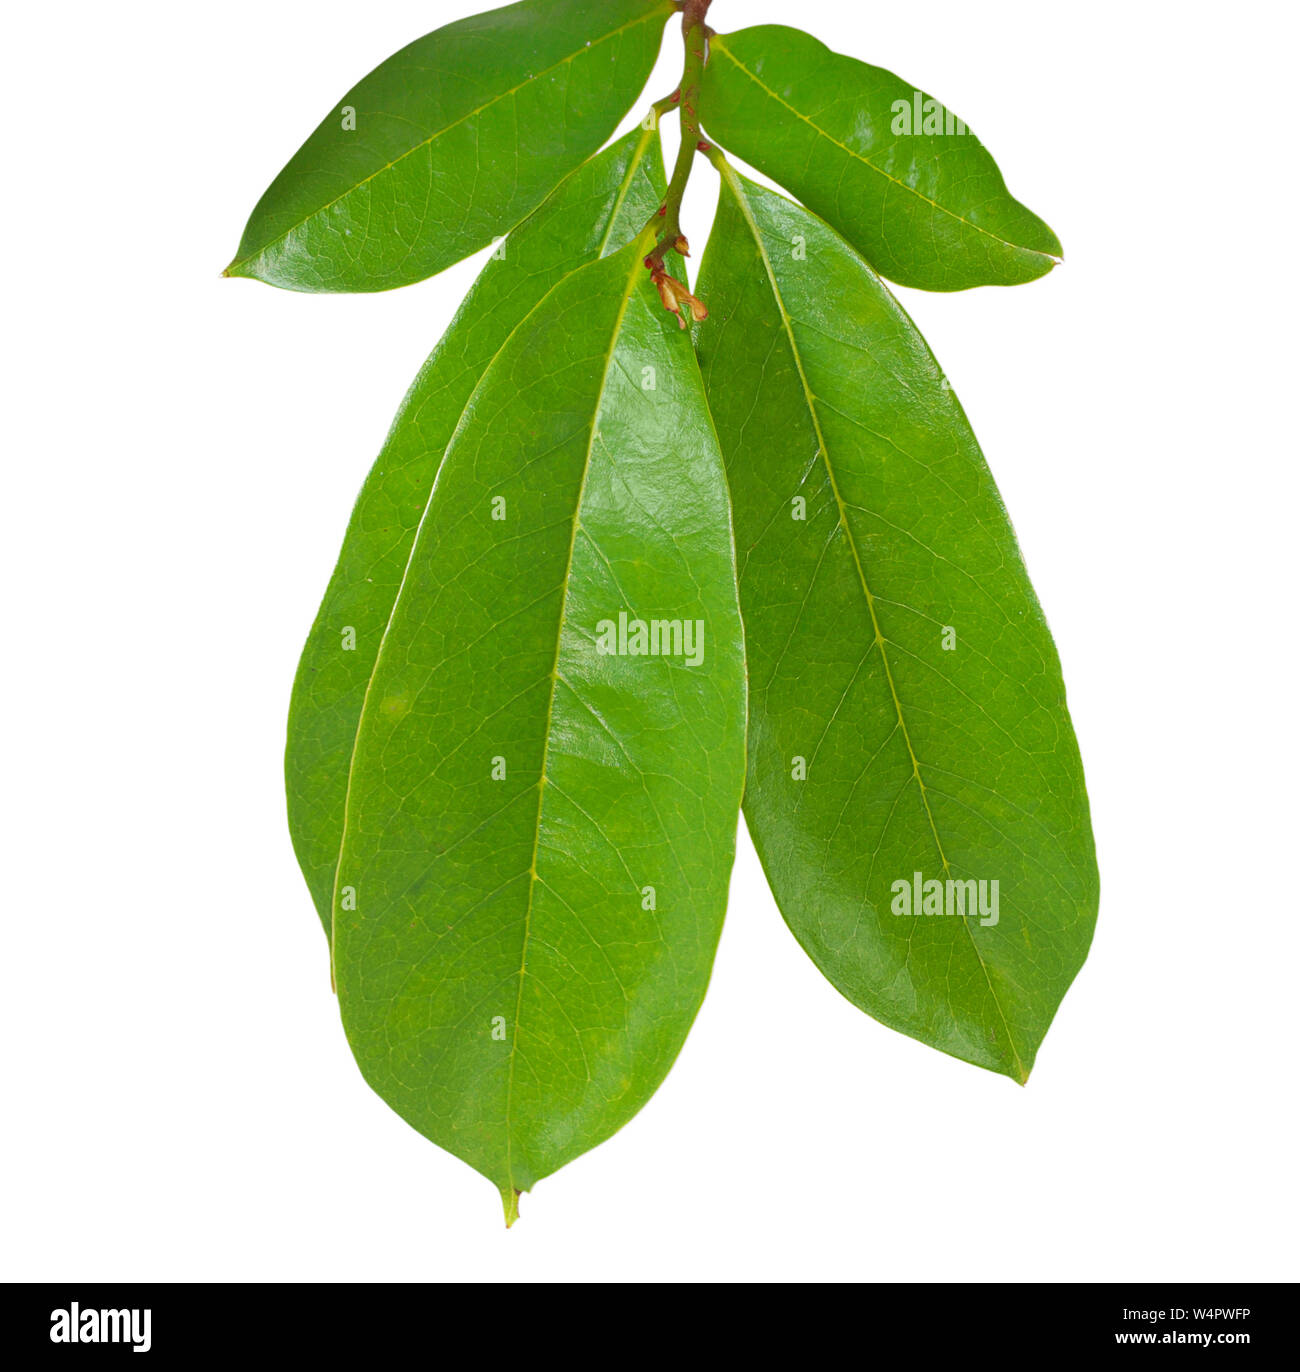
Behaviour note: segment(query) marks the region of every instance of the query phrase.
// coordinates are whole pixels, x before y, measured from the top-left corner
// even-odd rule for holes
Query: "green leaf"
[[[702,365],[733,492],[751,695],[746,820],[780,908],[805,950],[845,997],[884,1023],[943,1051],[1022,1081],[1068,986],[1085,958],[1096,919],[1097,880],[1086,793],[1056,653],[1001,501],[962,411],[922,338],[883,284],[833,231],[802,208],[740,177],[724,164],[721,201],[700,284],[712,316],[699,330]],[[928,914],[913,903],[916,875],[942,885],[945,911],[974,895],[976,914]]]
[[[842,234],[880,273],[901,284],[943,292],[990,284],[1012,285],[1042,277],[1061,259],[1060,241],[1043,221],[1009,195],[996,164],[976,138],[943,107],[890,72],[834,52],[806,33],[782,26],[762,26],[713,37],[703,91],[703,116],[709,136],[785,187]]]
[[[345,1030],[365,1078],[413,1126],[497,1183],[512,1219],[517,1194],[613,1133],[646,1102],[674,1060],[704,993],[725,904],[744,770],[744,664],[725,476],[688,337],[663,309],[640,262],[653,237],[568,275],[532,313],[489,367],[442,464],[375,669],[356,742],[335,910],[334,966]],[[677,624],[678,638],[660,632],[658,656],[601,652],[620,616]]]
[[[295,849],[327,934],[331,928],[334,878],[342,836],[348,770],[366,688],[438,466],[477,383],[514,328],[565,274],[583,264],[622,247],[641,230],[658,206],[665,189],[659,135],[638,128],[570,175],[544,204],[510,235],[475,283],[448,330],[412,385],[356,503],[335,569],[304,650],[295,681],[288,726],[286,777],[290,829]]]
[[[670,0],[527,0],[459,21],[417,40],[378,66],[340,101],[273,182],[254,210],[228,275],[253,277],[277,286],[311,292],[380,291],[416,282],[444,269],[507,232],[535,208],[555,185],[603,143],[639,94],[656,59]]]

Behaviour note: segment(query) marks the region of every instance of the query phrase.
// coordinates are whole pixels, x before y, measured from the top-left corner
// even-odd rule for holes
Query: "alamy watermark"
[[[906,917],[937,916],[972,918],[978,914],[980,926],[996,926],[999,921],[999,880],[923,879],[922,873],[918,871],[909,879],[899,879],[892,882],[891,913]]]
[[[151,1348],[151,1309],[82,1309],[77,1302],[72,1302],[69,1307],[56,1309],[51,1314],[50,1341],[57,1343],[100,1343],[131,1344],[133,1352],[148,1352]]]
[[[601,619],[596,626],[598,655],[637,656],[669,656],[682,657],[688,666],[699,666],[704,659],[704,620],[657,619],[647,620],[629,617],[626,611],[621,611],[617,620]]]
[[[966,125],[938,101],[918,91],[913,91],[911,101],[900,99],[891,103],[891,131],[895,136],[936,135],[962,136],[968,133]]]

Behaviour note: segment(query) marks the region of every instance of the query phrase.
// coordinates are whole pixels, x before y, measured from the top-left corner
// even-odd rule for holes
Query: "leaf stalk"
[[[667,252],[676,251],[686,255],[689,249],[680,225],[681,205],[697,152],[704,149],[699,109],[702,79],[708,52],[708,41],[711,31],[704,20],[712,0],[685,0],[682,9],[682,24],[685,53],[682,79],[677,92],[655,106],[657,113],[676,105],[680,111],[680,145],[664,202],[650,224],[659,224],[656,245],[646,259],[646,266],[656,278],[664,275],[664,257]]]

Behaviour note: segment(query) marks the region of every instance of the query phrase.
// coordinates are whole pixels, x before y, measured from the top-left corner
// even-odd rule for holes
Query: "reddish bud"
[[[680,328],[685,329],[687,325],[681,309],[682,305],[687,306],[693,319],[698,322],[708,317],[707,308],[681,283],[661,269],[654,269],[651,274],[651,278],[657,289],[665,308],[677,316]]]

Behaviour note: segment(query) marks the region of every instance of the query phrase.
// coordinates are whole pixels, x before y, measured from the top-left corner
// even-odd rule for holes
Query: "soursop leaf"
[[[622,247],[640,232],[661,201],[665,187],[660,140],[654,128],[635,130],[571,174],[535,212],[509,236],[483,270],[449,328],[413,383],[357,500],[335,568],[304,649],[293,688],[285,758],[289,824],[295,851],[328,936],[331,927],[334,880],[342,836],[348,771],[365,692],[438,466],[479,380],[514,328],[565,274]]]
[[[409,1123],[497,1184],[511,1221],[520,1192],[612,1134],[646,1102],[673,1062],[704,994],[724,909],[744,772],[744,665],[726,479],[688,335],[663,308],[640,261],[654,237],[642,239],[565,277],[516,330],[485,373],[440,469],[373,673],[355,747],[335,902],[333,964],[346,1034],[366,1080]]]
[[[807,33],[774,24],[713,37],[704,84],[703,117],[710,137],[789,190],[847,239],[881,274],[901,284],[937,291],[954,291],[981,285],[1013,285],[1042,277],[1061,259],[1061,245],[1049,226],[1011,196],[992,157],[965,125],[935,100],[888,71],[834,52]]]
[[[312,292],[379,291],[409,284],[437,273],[514,228],[569,173],[599,148],[634,102],[655,63],[666,18],[673,12],[669,0],[525,0],[453,23],[417,40],[386,60],[343,97],[280,173],[255,207],[227,275],[252,277],[283,288]]]
[[[698,332],[707,393],[731,479],[751,694],[746,820],[777,901],[794,935],[846,998],[885,1024],[966,1061],[1024,1081],[1059,1003],[1087,955],[1099,891],[1084,779],[1054,646],[1000,498],[964,414],[924,341],[880,280],[836,233],[805,209],[746,180],[724,163],[719,212],[702,267],[700,290],[712,312]]]

